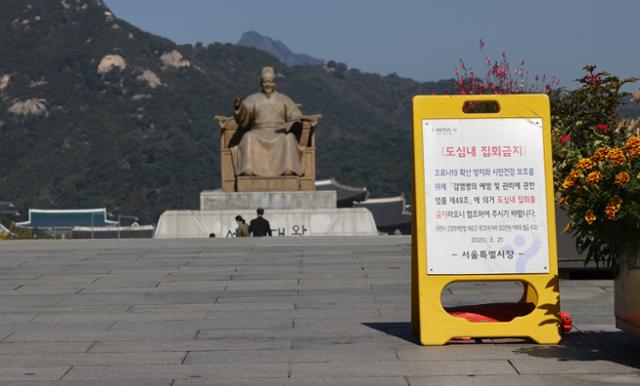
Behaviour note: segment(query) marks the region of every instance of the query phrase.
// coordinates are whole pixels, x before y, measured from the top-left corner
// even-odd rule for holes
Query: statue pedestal
[[[259,206],[265,209],[265,218],[269,220],[274,236],[374,236],[378,234],[375,222],[370,211],[365,208],[337,208],[336,191],[271,192],[237,192],[205,191],[200,194],[200,210],[174,210],[163,212],[156,227],[155,238],[206,238],[212,233],[219,237],[234,237],[236,227],[235,216],[240,215],[248,222],[256,216],[256,210]]]
[[[327,209],[336,208],[337,199],[335,191],[317,191],[295,192],[286,191],[274,192],[235,192],[205,191],[200,193],[200,210],[226,210],[249,209],[254,211],[252,217],[255,217],[255,211],[259,206],[269,211],[276,209]]]
[[[308,177],[288,176],[272,177],[274,178],[265,177],[239,176],[237,179],[237,192],[259,192],[282,191],[314,191],[314,183],[312,179]]]

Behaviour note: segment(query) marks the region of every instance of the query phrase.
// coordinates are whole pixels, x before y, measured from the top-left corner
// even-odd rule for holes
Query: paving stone
[[[241,318],[289,318],[293,320],[297,319],[336,320],[341,320],[353,322],[359,320],[367,320],[372,321],[380,319],[380,314],[377,309],[373,308],[359,309],[352,309],[340,307],[318,309],[310,308],[294,308],[294,304],[288,309],[279,310],[241,309],[236,309],[233,314]],[[217,311],[210,314],[208,318],[217,318],[226,311]]]
[[[315,290],[319,289],[323,290],[330,289],[360,289],[371,290],[370,284],[366,281],[349,281],[342,279],[331,279],[302,279],[300,283],[300,288],[303,294],[310,290]]]
[[[70,323],[75,321],[82,322],[141,322],[145,323],[149,322],[164,321],[199,320],[204,320],[210,314],[206,312],[171,312],[169,310],[164,312],[144,313],[140,312],[100,313],[84,313],[80,314],[74,313],[41,313],[36,318],[32,318],[34,322],[55,323],[69,322]],[[0,321],[3,319],[0,315]]]
[[[576,347],[571,345],[549,346],[542,346],[534,344],[507,343],[503,340],[500,344],[488,343],[426,347],[411,347],[397,350],[398,357],[402,360],[411,361],[452,360],[456,359],[465,360],[481,359],[502,360],[527,360],[533,356],[548,358],[555,358],[560,361],[573,359],[578,360],[612,360],[613,358],[608,352],[598,345],[583,345]]]
[[[589,323],[587,322],[583,323],[579,320],[575,320],[573,324],[573,328],[577,331],[584,332],[615,332],[619,331],[614,324],[598,323]]]
[[[53,386],[51,385],[60,386],[171,386],[175,381],[171,379],[163,380],[158,379],[148,380],[140,380],[138,379],[134,380],[128,379],[130,380],[88,380],[66,381],[10,381],[6,382],[0,381],[0,386]]]
[[[241,336],[258,337],[263,336],[277,338],[291,338],[308,336],[310,330],[306,328],[292,328],[288,329],[280,328],[272,328],[266,323],[263,328],[252,328],[226,329],[222,328],[216,329],[201,329],[198,335],[198,339],[206,339],[219,338],[225,336],[232,336],[236,337]],[[318,323],[323,327],[313,331],[313,335],[317,337],[329,337],[342,336],[350,338],[359,337],[357,338],[368,337],[373,338],[383,333],[362,325],[355,324],[348,327],[334,323],[326,322],[328,323]]]
[[[49,367],[72,366],[98,366],[129,365],[133,363],[137,365],[176,364],[180,364],[186,355],[186,352],[153,352],[143,353],[138,352],[134,353],[57,353],[53,356],[52,353],[13,354],[0,354],[0,367],[10,367],[14,366],[27,367]]]
[[[198,273],[189,274],[181,273],[177,271],[173,271],[168,274],[161,280],[164,282],[179,282],[202,281],[223,281],[232,280],[233,273],[229,274],[196,274]]]
[[[440,377],[436,376],[422,377],[408,377],[409,384],[412,386],[483,386],[487,385],[498,386],[511,386],[516,385],[539,386],[554,386],[558,385],[567,386],[593,386],[639,384],[640,378],[628,375],[610,376],[597,376],[583,375],[571,376],[554,374],[556,375],[526,375],[508,376],[500,375],[496,376],[492,375],[466,376],[452,376]]]
[[[38,276],[33,282],[36,283],[59,284],[90,284],[104,276],[100,275],[79,275],[57,274],[46,274]]]
[[[156,288],[166,276],[166,273],[157,277],[140,277],[140,275],[136,278],[134,277],[106,276],[99,279],[88,287],[95,289],[108,288],[123,288],[127,289],[152,288]]]
[[[29,323],[6,323],[2,325],[2,327],[13,332],[12,338],[19,334],[25,334],[68,333],[93,333],[108,330],[114,323],[110,321],[92,322],[85,322],[79,321],[56,323],[46,323],[33,321]]]
[[[0,314],[0,325],[4,325],[14,323],[27,323],[37,317],[39,313],[30,312],[24,313],[20,313],[4,314]]]
[[[323,337],[293,337],[291,340],[291,349],[296,350],[305,350],[303,349],[318,350],[333,349],[336,347],[341,347],[346,346],[356,348],[360,350],[366,351],[378,348],[386,349],[384,348],[398,349],[415,346],[416,343],[400,340],[396,337],[384,335],[372,337],[349,337],[345,336]]]
[[[292,280],[262,280],[248,281],[232,280],[228,282],[225,292],[231,295],[235,292],[260,291],[297,290],[299,289],[299,284],[297,278]]]
[[[255,303],[215,303],[193,304],[188,304],[134,305],[128,310],[133,313],[149,313],[168,312],[175,313],[224,312],[250,310],[258,311],[262,310],[266,311],[273,310],[291,310],[295,308],[293,302],[289,303],[279,303],[257,302]]]
[[[638,367],[623,364],[610,360],[582,360],[578,358],[574,358],[562,360],[557,358],[533,358],[529,357],[525,359],[515,359],[510,361],[520,374],[586,374],[590,373],[595,374],[605,374],[609,373],[613,374],[638,373]]]
[[[9,291],[4,291],[0,294],[7,295],[15,295],[19,296],[24,295],[65,295],[77,293],[86,287],[83,285],[52,285],[44,283],[40,284],[26,284],[16,289]]]
[[[165,291],[172,291],[176,292],[187,291],[192,291],[196,290],[201,291],[217,291],[221,292],[226,290],[231,283],[227,281],[191,281],[187,282],[183,281],[175,282],[177,281],[162,281],[157,284],[156,288],[151,292],[155,293]]]
[[[7,338],[5,342],[59,342],[88,341],[95,341],[112,340],[117,341],[140,340],[173,339],[190,339],[194,338],[198,331],[197,329],[181,330],[174,330],[169,328],[149,330],[142,328],[134,330],[107,330],[85,331],[68,330],[64,331],[23,331],[17,332]]]
[[[19,307],[25,307],[46,306],[53,305],[57,304],[62,301],[65,297],[64,295],[50,295],[46,294],[32,295],[0,295],[0,308],[16,306]]]
[[[241,337],[236,338],[228,337],[222,337],[218,339],[180,340],[163,340],[141,341],[130,340],[128,341],[101,341],[92,346],[89,352],[178,352],[219,351],[242,350],[263,350],[266,352],[273,350],[287,350],[291,345],[291,340],[284,338],[269,338],[259,337],[255,338]]]
[[[339,377],[348,376],[354,377],[361,376],[404,376],[427,375],[448,375],[517,374],[513,367],[506,361],[482,360],[467,361],[462,360],[418,362],[396,361],[350,361],[307,363],[292,363],[291,372],[293,378],[312,376],[320,377],[325,376]]]
[[[85,380],[102,379],[165,379],[170,378],[177,379],[210,378],[236,378],[240,376],[244,378],[287,378],[289,365],[285,363],[263,363],[239,364],[230,364],[186,365],[169,365],[95,366],[80,366],[74,367],[65,375],[64,380],[81,379]]]
[[[33,342],[29,343],[21,342],[9,342],[5,341],[0,344],[0,354],[11,354],[15,355],[20,354],[50,354],[73,353],[83,353],[88,351],[96,342],[91,341],[83,342]]]
[[[68,296],[61,299],[55,305],[68,306],[103,305],[119,305],[142,304],[146,304],[143,302],[147,302],[151,301],[145,297],[147,291],[138,293],[136,292],[127,291],[126,293],[119,293],[115,294],[109,293],[100,293],[102,296],[96,296],[96,294],[80,294]]]
[[[408,386],[407,380],[403,377],[349,377],[337,378],[333,377],[319,378],[311,378],[307,377],[302,381],[299,379],[281,378],[269,379],[261,379],[259,383],[262,386],[282,386],[296,385],[315,386]],[[242,378],[224,379],[213,378],[209,379],[189,380],[177,380],[174,386],[197,386],[213,384],[218,385],[241,386],[254,386],[257,384],[255,379],[249,378]]]
[[[576,329],[557,346],[541,346],[515,339],[486,339],[437,347],[420,347],[410,331],[410,239],[406,237],[330,238],[295,239],[171,240],[74,240],[57,242],[33,241],[0,243],[0,370],[0,385],[191,385],[214,384],[241,385],[425,385],[561,385],[640,384],[640,340],[614,328],[612,280],[560,281],[562,309],[572,313]],[[448,287],[443,300],[456,304],[480,301],[489,297],[516,298],[522,290],[516,283],[477,284]]]
[[[376,360],[380,361],[389,360],[396,360],[395,351],[390,349],[374,349],[368,350],[352,349],[347,346],[337,346],[333,349],[315,350],[283,350],[277,351],[273,350],[245,351],[211,351],[189,352],[184,361],[185,364],[228,363],[239,363],[250,362],[254,363],[269,362],[301,362],[338,361],[342,360],[355,361]]]
[[[42,366],[36,366],[32,367],[26,366],[0,366],[0,379],[4,381],[38,380],[40,381],[45,380],[53,381],[62,378],[70,368],[69,366],[50,367]]]
[[[301,296],[295,304],[295,309],[304,310],[333,310],[337,309],[344,310],[364,310],[379,309],[381,306],[375,303],[375,298],[371,296],[365,296],[351,297],[347,296],[343,297],[333,296]]]
[[[16,306],[12,306],[0,307],[0,315],[5,314],[34,313],[41,314],[50,313],[52,314],[59,313],[82,314],[98,312],[96,313],[105,312],[125,312],[131,305],[96,305],[74,306],[53,305],[51,306],[28,306],[24,307]]]
[[[215,318],[215,316],[200,320],[168,320],[164,321],[122,322],[118,322],[110,329],[113,331],[125,331],[129,332],[142,331],[157,331],[161,332],[168,331],[196,331],[201,330],[201,335],[206,331],[217,330],[268,329],[278,329],[287,330],[293,328],[292,320],[285,318],[257,318],[253,319],[249,318],[238,318],[228,315],[221,315]]]

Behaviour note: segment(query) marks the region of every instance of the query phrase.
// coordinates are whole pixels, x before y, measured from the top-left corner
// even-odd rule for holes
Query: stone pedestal
[[[274,237],[281,236],[374,236],[378,234],[375,222],[370,211],[365,208],[337,208],[336,191],[260,192],[237,192],[205,191],[200,194],[201,210],[174,210],[163,212],[156,227],[155,238],[202,238],[214,233],[216,237],[234,237],[236,227],[235,216],[240,215],[248,221],[256,216],[256,210],[259,206],[265,209],[265,218],[269,220]]]
[[[265,209],[265,217],[269,220],[274,237],[292,236],[296,237],[307,236],[374,236],[378,234],[373,217],[368,210],[361,208],[335,208],[333,209],[279,209],[273,210]],[[237,225],[234,219],[237,214],[241,215],[248,221],[255,216],[255,211],[249,210],[203,210],[199,211],[167,211],[163,213],[156,227],[155,238],[199,238],[208,237],[213,233],[217,237],[233,237]]]
[[[200,194],[200,210],[225,210],[252,209],[255,216],[255,209],[261,207],[269,210],[278,209],[327,209],[336,208],[337,200],[335,191],[280,192],[235,192],[205,191]]]

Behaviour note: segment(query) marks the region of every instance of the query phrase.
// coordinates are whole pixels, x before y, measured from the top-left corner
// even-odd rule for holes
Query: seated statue
[[[261,74],[261,83],[262,91],[251,95],[242,102],[238,96],[234,101],[234,112],[233,117],[238,126],[245,131],[239,143],[231,148],[235,176],[253,176],[266,177],[289,176],[303,176],[305,173],[303,159],[303,149],[292,130],[296,125],[306,121],[311,123],[314,128],[321,116],[304,116],[301,112],[299,106],[287,96],[275,91],[276,75],[272,67],[263,67]]]

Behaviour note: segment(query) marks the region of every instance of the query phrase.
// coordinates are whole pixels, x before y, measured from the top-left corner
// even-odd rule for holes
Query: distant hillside
[[[144,222],[155,221],[165,209],[198,208],[199,191],[219,187],[219,130],[212,118],[214,114],[230,114],[233,98],[257,91],[260,67],[273,64],[279,74],[279,89],[303,105],[303,112],[324,114],[317,133],[318,178],[334,177],[342,182],[360,186],[365,185],[377,196],[409,193],[411,185],[411,99],[412,95],[452,92],[454,82],[422,83],[398,77],[369,74],[334,63],[330,66],[285,66],[265,51],[229,44],[180,46],[167,39],[149,34],[113,16],[102,2],[94,0],[4,0],[0,6],[0,189],[0,201],[13,200],[19,207],[60,208],[106,207],[114,213],[139,215]]]
[[[267,52],[277,57],[280,62],[288,66],[305,65],[320,65],[325,64],[323,60],[314,58],[306,54],[293,53],[285,44],[278,40],[276,40],[253,31],[248,31],[243,34],[237,44],[243,46],[259,49]]]
[[[640,103],[636,101],[632,100],[630,96],[622,98],[624,99],[620,108],[620,114],[624,116],[631,117],[640,117]]]

